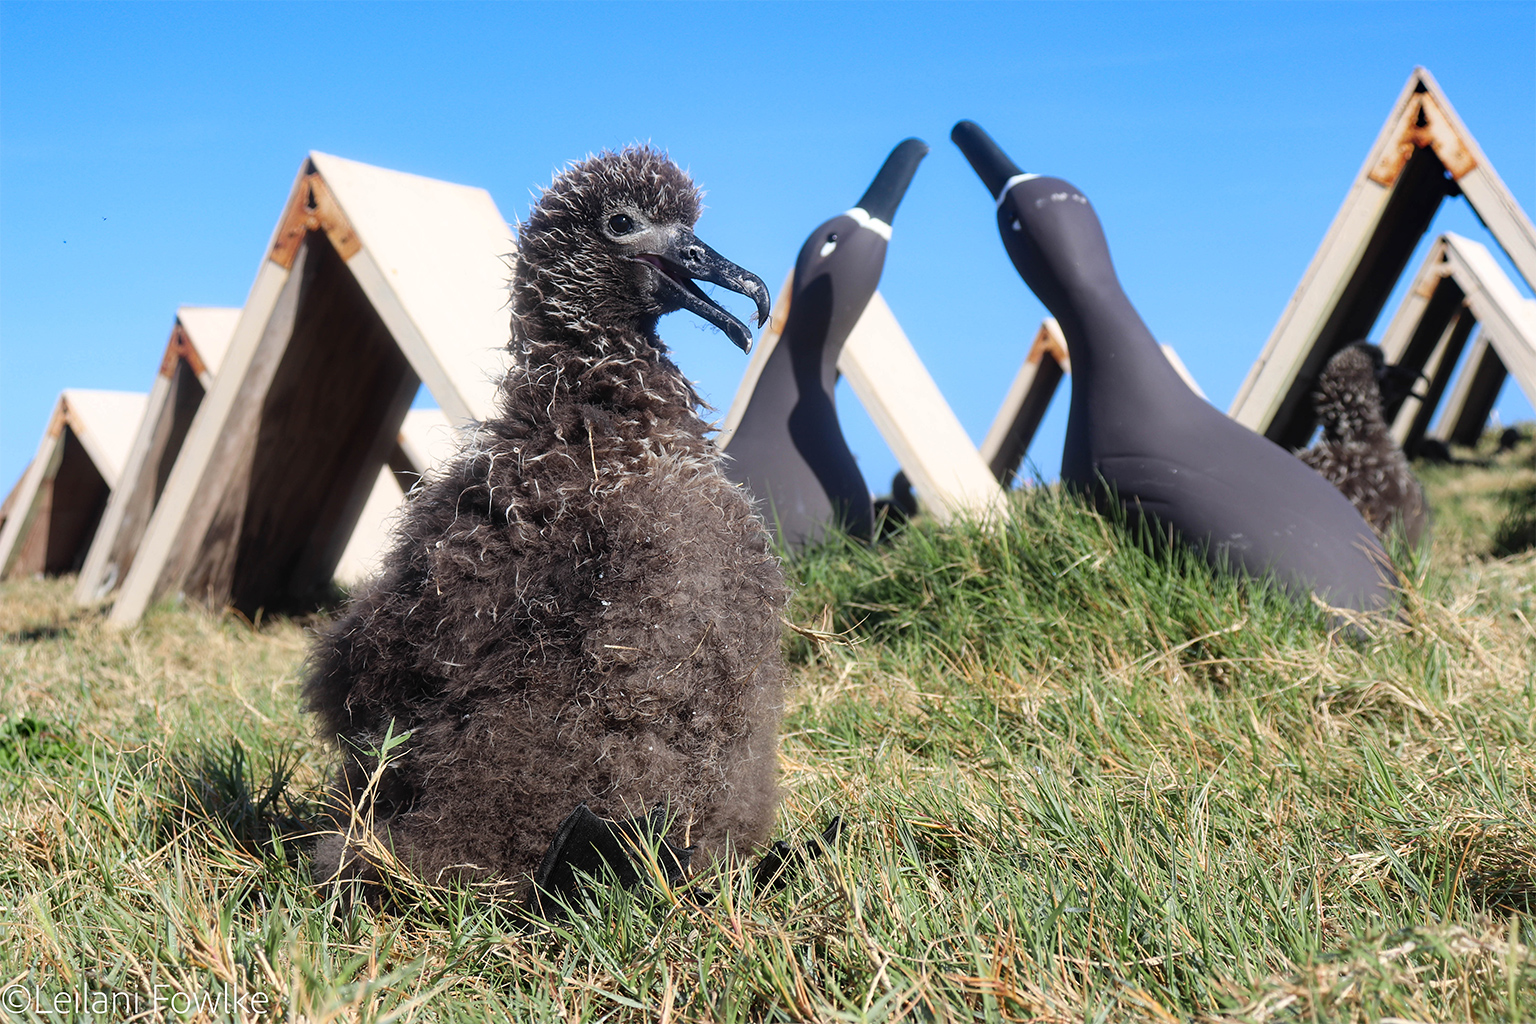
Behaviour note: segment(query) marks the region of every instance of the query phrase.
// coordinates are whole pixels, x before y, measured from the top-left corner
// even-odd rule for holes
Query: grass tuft
[[[0,977],[35,998],[106,998],[117,1009],[91,1019],[286,1020],[839,1021],[862,1020],[1514,1021],[1536,1019],[1536,554],[1504,543],[1511,494],[1534,483],[1528,443],[1510,453],[1470,452],[1490,464],[1423,468],[1437,516],[1431,548],[1394,551],[1403,574],[1402,615],[1335,634],[1325,611],[1141,542],[1050,487],[1019,494],[1007,527],[914,521],[874,550],[836,538],[792,564],[802,584],[785,638],[797,678],[783,736],[782,839],[803,844],[839,814],[845,826],[830,850],[759,893],[743,867],[717,867],[673,888],[589,890],[571,916],[544,922],[519,913],[502,888],[394,879],[391,904],[378,910],[310,879],[304,851],[332,760],[298,710],[305,626],[282,617],[251,623],[164,604],[126,633],[71,605],[69,580],[0,583],[0,966]],[[206,1003],[219,993],[244,995],[241,1005]]]

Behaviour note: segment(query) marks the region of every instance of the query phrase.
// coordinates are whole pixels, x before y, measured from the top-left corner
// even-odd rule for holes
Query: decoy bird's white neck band
[[[999,192],[996,201],[996,206],[1000,209],[1009,192],[1015,185],[1040,177],[1037,173],[1020,173],[1011,177],[1004,183]]]
[[[856,207],[847,211],[845,215],[853,219],[862,227],[872,230],[888,242],[892,235],[891,225],[877,218],[873,217],[861,208]]]

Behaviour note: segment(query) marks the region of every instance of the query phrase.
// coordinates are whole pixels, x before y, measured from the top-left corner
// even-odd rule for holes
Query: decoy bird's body
[[[837,362],[843,347],[877,287],[891,233],[890,222],[928,146],[914,138],[897,145],[856,207],[823,223],[809,236],[797,258],[792,280],[788,315],[776,349],[768,358],[740,422],[727,445],[727,473],[749,491],[783,544],[796,548],[818,539],[835,525],[862,539],[871,537],[874,515],[868,487],[840,429],[835,402]]]
[[[1172,530],[1216,564],[1227,564],[1258,577],[1271,574],[1292,593],[1314,592],[1333,605],[1359,610],[1385,607],[1392,600],[1386,558],[1376,538],[1347,500],[1287,451],[1227,418],[1192,392],[1164,356],[1117,280],[1101,225],[1089,200],[1064,180],[1023,173],[977,125],[961,121],[951,134],[996,200],[999,231],[1016,269],[1061,325],[1072,363],[1072,397],[1061,472],[1063,483],[1094,495],[1102,503],[1118,500],[1132,517],[1151,517],[1162,531]]]
[[[1392,374],[1378,346],[1356,342],[1333,355],[1319,376],[1312,400],[1323,431],[1318,441],[1298,456],[1335,486],[1381,536],[1398,529],[1412,546],[1423,538],[1429,515],[1422,488],[1402,451],[1392,438],[1384,416],[1383,386]]]
[[[786,587],[766,532],[739,488],[728,480],[696,409],[697,397],[654,332],[658,315],[680,307],[699,313],[747,349],[748,329],[703,295],[690,279],[709,280],[752,297],[766,319],[768,295],[761,281],[718,256],[692,234],[699,197],[689,178],[662,154],[644,147],[588,159],[558,176],[521,227],[511,302],[515,367],[500,388],[498,414],[480,426],[452,464],[405,505],[385,571],[316,645],[304,694],[325,735],[339,737],[344,760],[336,790],[341,830],[355,811],[406,866],[425,877],[525,879],[539,865],[558,828],[582,804],[612,820],[640,817],[660,806],[672,825],[667,840],[710,858],[766,839],[776,806],[776,738],[785,674],[778,646]],[[315,857],[318,876],[369,876],[377,867],[338,834],[323,842]],[[371,804],[362,798],[389,729],[410,734],[382,774]]]

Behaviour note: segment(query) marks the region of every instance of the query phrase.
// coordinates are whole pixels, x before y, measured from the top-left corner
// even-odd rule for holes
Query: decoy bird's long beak
[[[962,120],[952,128],[951,139],[959,147],[994,199],[1000,203],[1008,190],[1018,180],[1026,180],[1037,175],[1025,175],[980,126],[969,120]]]
[[[874,180],[856,205],[856,209],[861,209],[871,218],[889,225],[912,180],[921,161],[931,151],[925,142],[916,138],[909,138],[898,144],[889,155]]]
[[[751,351],[752,341],[750,330],[745,324],[708,297],[694,281],[707,281],[753,299],[758,323],[766,323],[770,312],[771,300],[767,287],[759,277],[727,260],[696,237],[690,229],[682,228],[674,232],[665,251],[636,257],[640,261],[649,263],[659,269],[664,291],[681,308],[694,313],[717,327],[745,352]]]

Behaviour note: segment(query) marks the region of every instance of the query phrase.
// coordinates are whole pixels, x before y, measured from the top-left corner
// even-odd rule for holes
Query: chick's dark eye
[[[608,222],[608,227],[611,232],[617,235],[627,234],[634,229],[634,223],[631,217],[625,214],[620,213],[612,216]]]

